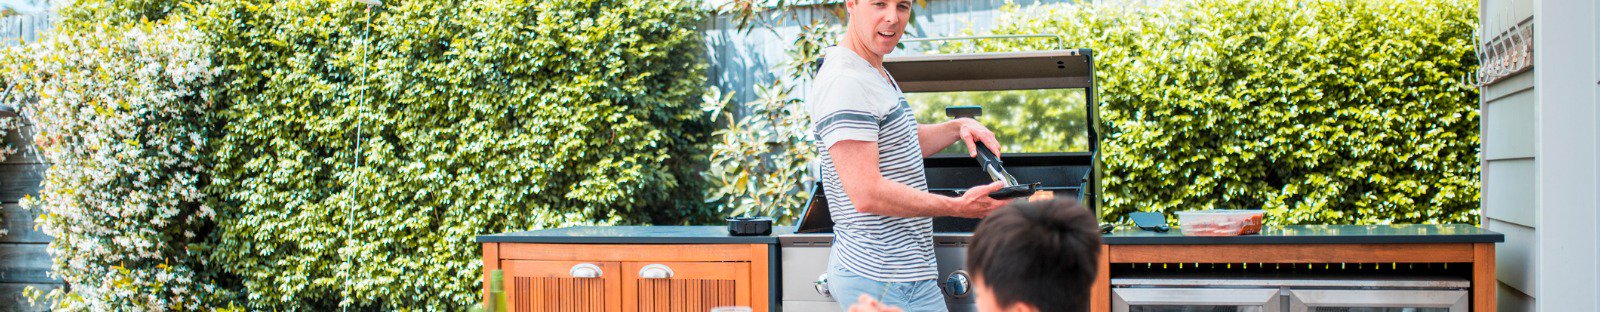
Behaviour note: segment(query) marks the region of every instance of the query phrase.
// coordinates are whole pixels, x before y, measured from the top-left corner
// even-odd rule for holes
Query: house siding
[[[1496,254],[1497,270],[1498,310],[1512,312],[1535,311],[1537,275],[1536,248],[1540,207],[1536,198],[1538,157],[1536,148],[1538,117],[1535,76],[1536,68],[1495,81],[1481,88],[1481,140],[1483,153],[1481,171],[1481,201],[1482,224],[1487,229],[1506,234],[1506,241],[1498,246]],[[1486,0],[1480,2],[1480,32],[1489,40],[1518,24],[1529,25],[1534,13],[1535,0],[1496,1]]]
[[[1596,44],[1594,32],[1596,28],[1595,1],[1572,1],[1544,0],[1535,5],[1534,57],[1537,110],[1536,148],[1538,191],[1536,200],[1539,206],[1536,249],[1537,275],[1534,296],[1538,298],[1536,309],[1540,311],[1600,311],[1600,302],[1596,295],[1600,288],[1600,261],[1595,257],[1600,245],[1595,239],[1599,234],[1594,222],[1600,213],[1595,194],[1600,188],[1600,178],[1596,175],[1600,160],[1597,156],[1596,92],[1594,88]]]
[[[1484,1],[1480,2],[1480,28],[1489,38],[1498,35],[1515,23],[1532,27],[1533,69],[1492,83],[1482,88],[1483,188],[1482,208],[1485,228],[1506,234],[1506,241],[1497,247],[1498,306],[1501,311],[1600,311],[1600,300],[1595,295],[1600,285],[1600,231],[1593,225],[1600,221],[1600,151],[1600,114],[1596,108],[1600,85],[1600,27],[1595,21],[1600,12],[1593,1],[1525,0],[1513,1]]]

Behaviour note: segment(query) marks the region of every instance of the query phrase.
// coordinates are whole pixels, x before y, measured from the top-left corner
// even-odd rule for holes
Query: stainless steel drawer
[[[1465,290],[1393,290],[1289,289],[1290,312],[1468,312],[1469,293]]]
[[[1282,311],[1297,312],[1467,312],[1468,308],[1470,282],[1462,278],[1440,277],[1322,277],[1300,276],[1292,278],[1234,278],[1215,276],[1139,276],[1112,279],[1113,312],[1196,312],[1235,311],[1268,312]]]
[[[1179,312],[1202,311],[1277,312],[1282,311],[1280,288],[1118,288],[1112,290],[1113,297],[1112,310],[1116,312]]]

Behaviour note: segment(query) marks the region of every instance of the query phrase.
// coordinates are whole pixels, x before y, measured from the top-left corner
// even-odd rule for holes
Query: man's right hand
[[[988,195],[1004,187],[1004,182],[996,181],[988,184],[971,188],[964,193],[961,197],[953,198],[955,205],[952,215],[959,217],[970,218],[981,218],[993,211],[1009,203],[1014,199],[998,200],[989,197]]]

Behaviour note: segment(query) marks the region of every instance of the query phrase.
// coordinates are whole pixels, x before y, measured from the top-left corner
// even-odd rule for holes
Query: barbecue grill
[[[1028,90],[1081,89],[1084,97],[1087,151],[1054,151],[1026,150],[1018,152],[1005,151],[1002,156],[1005,170],[1020,184],[1038,183],[1038,190],[1054,192],[1058,196],[1075,196],[1091,211],[1099,208],[1099,134],[1095,129],[1096,123],[1093,51],[1089,49],[1060,49],[1042,51],[893,56],[885,58],[884,65],[910,99],[916,93]],[[781,308],[790,311],[839,311],[839,306],[826,289],[826,270],[833,236],[831,219],[822,187],[814,185],[796,232],[779,236]],[[934,237],[940,284],[951,312],[976,311],[969,276],[965,270],[965,258],[972,231],[980,220],[942,216],[934,219]],[[935,155],[924,159],[930,192],[952,196],[971,187],[989,183],[995,179],[982,169],[978,161],[964,153]],[[1030,139],[1023,137],[1000,137],[1000,141]],[[956,103],[962,105],[986,106],[985,103]],[[943,121],[920,118],[923,123]],[[912,106],[922,105],[913,100]]]

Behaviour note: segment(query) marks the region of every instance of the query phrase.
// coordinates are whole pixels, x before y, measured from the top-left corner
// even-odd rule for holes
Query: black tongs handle
[[[1016,180],[1006,172],[1003,166],[1003,161],[986,146],[987,145],[980,141],[975,143],[977,158],[981,168],[995,180],[1005,182],[1006,186],[1016,185]]]
[[[1006,171],[1000,158],[995,154],[982,142],[975,142],[978,156],[977,159],[982,169],[995,181],[999,181],[1003,182],[1005,186],[998,190],[987,195],[994,199],[1006,199],[1030,196],[1036,192],[1038,184],[1028,184],[1024,185],[1020,184]]]

